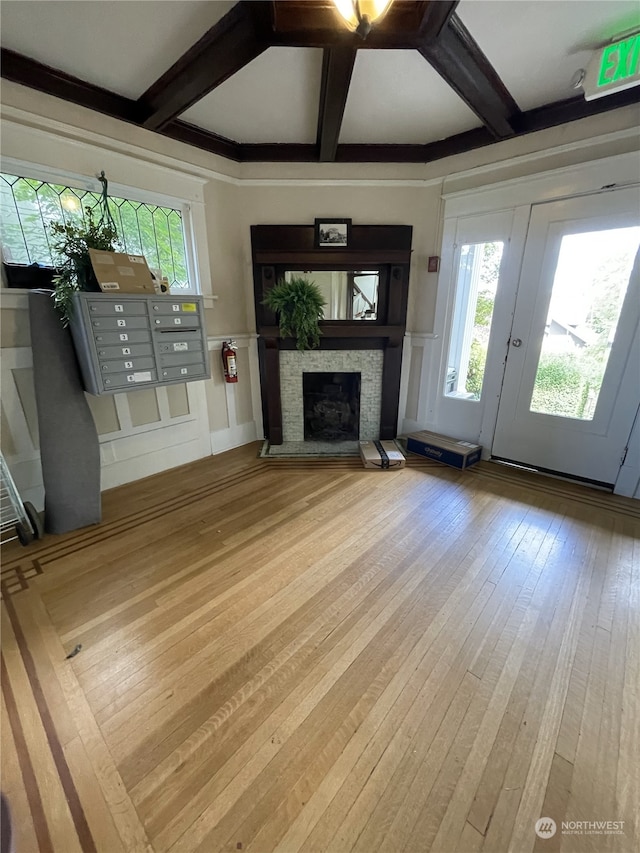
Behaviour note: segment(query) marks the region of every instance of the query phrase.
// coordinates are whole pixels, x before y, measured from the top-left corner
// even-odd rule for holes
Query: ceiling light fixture
[[[371,30],[373,25],[383,17],[391,4],[392,0],[333,0],[336,7],[349,28],[365,39]]]

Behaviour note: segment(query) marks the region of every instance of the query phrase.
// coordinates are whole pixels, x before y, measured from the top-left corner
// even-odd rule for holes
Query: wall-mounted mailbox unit
[[[202,297],[167,295],[142,296],[135,294],[114,295],[79,291],[75,296],[74,312],[70,326],[86,390],[95,395],[114,393],[209,378],[210,372]]]

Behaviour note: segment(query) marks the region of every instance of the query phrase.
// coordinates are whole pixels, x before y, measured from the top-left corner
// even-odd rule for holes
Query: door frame
[[[499,459],[511,459],[522,465],[536,465],[560,472],[567,471],[566,476],[605,485],[617,480],[637,407],[638,369],[639,286],[637,261],[631,269],[625,297],[595,410],[591,418],[558,417],[530,407],[549,314],[549,305],[555,282],[557,265],[565,236],[634,226],[640,230],[637,188],[622,188],[615,191],[536,205],[532,210],[511,336],[522,340],[522,348],[510,353],[504,377],[497,424],[491,452]]]
[[[432,390],[431,399],[425,413],[427,422],[434,425],[435,430],[462,440],[477,442],[483,446],[483,458],[488,458],[498,413],[498,406],[508,351],[509,331],[500,337],[501,329],[511,329],[521,263],[530,213],[529,205],[519,207],[447,220],[443,231],[442,264],[439,282],[447,283],[445,288],[439,286],[434,323],[438,345],[438,358],[431,358],[429,383]],[[451,397],[444,394],[451,330],[451,321],[454,307],[460,244],[504,238],[503,261],[501,265],[499,291],[495,302],[490,344],[481,397],[477,402]]]
[[[429,349],[430,357],[422,381],[423,388],[417,408],[417,420],[422,428],[448,432],[461,439],[477,442],[483,445],[483,458],[490,458],[498,412],[502,374],[485,379],[481,403],[482,407],[480,429],[465,430],[465,416],[461,415],[459,428],[452,430],[442,404],[444,399],[444,383],[440,381],[448,354],[449,329],[447,325],[455,287],[455,239],[459,220],[511,210],[513,219],[508,262],[501,271],[501,287],[506,288],[512,298],[510,318],[501,312],[505,339],[505,356],[510,333],[531,210],[535,204],[607,192],[627,186],[637,186],[640,167],[640,153],[631,152],[508,180],[497,184],[443,194],[444,210],[441,269],[438,279],[433,335]],[[627,473],[620,490],[629,495],[631,475]],[[457,401],[460,406],[478,405],[470,401]],[[618,494],[618,480],[614,492]]]

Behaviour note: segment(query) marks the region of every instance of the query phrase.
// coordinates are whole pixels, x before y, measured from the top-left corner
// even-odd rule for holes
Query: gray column
[[[49,291],[36,291],[29,292],[29,305],[35,391],[38,415],[41,460],[45,493],[45,530],[49,533],[63,533],[101,521],[100,463],[99,443],[96,428],[84,394],[81,376],[70,333],[62,325]]]

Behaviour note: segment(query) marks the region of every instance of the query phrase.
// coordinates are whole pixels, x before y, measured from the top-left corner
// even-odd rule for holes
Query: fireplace
[[[304,441],[344,441],[357,440],[359,436],[359,414],[361,374],[357,373],[338,372],[334,373],[312,373],[304,372],[303,377],[303,397]]]
[[[280,352],[279,383],[281,391],[281,415],[284,442],[358,440],[372,440],[380,437],[380,426],[383,366],[384,358],[382,350],[315,350],[302,352],[291,350]],[[352,439],[338,438],[309,439],[307,420],[305,416],[305,377],[323,377],[328,377],[327,385],[341,384],[340,380],[334,381],[336,377],[356,377],[358,393],[357,414],[353,411],[356,426],[355,435]]]
[[[342,390],[337,393],[337,400],[323,403],[324,416],[333,423],[328,429],[339,442],[346,428],[342,415],[350,411],[352,440],[390,439],[396,437],[402,361],[402,348],[406,325],[412,228],[404,225],[352,225],[347,246],[317,246],[313,224],[298,225],[251,225],[254,294],[265,433],[271,446],[309,440],[309,431],[327,428],[312,422],[308,409],[305,417],[303,373],[330,374],[345,373],[360,374],[360,397],[358,405],[343,406]],[[353,310],[355,296],[346,296],[347,313],[335,312],[320,323],[321,336],[319,349],[298,351],[294,340],[281,334],[276,314],[265,306],[265,298],[271,288],[288,275],[307,270],[329,281],[331,292],[326,298],[328,306],[343,301],[342,285],[346,275],[347,285],[357,284],[355,277],[365,270],[377,276],[378,287],[375,302],[375,319],[360,320]],[[342,385],[331,380],[328,385]]]

